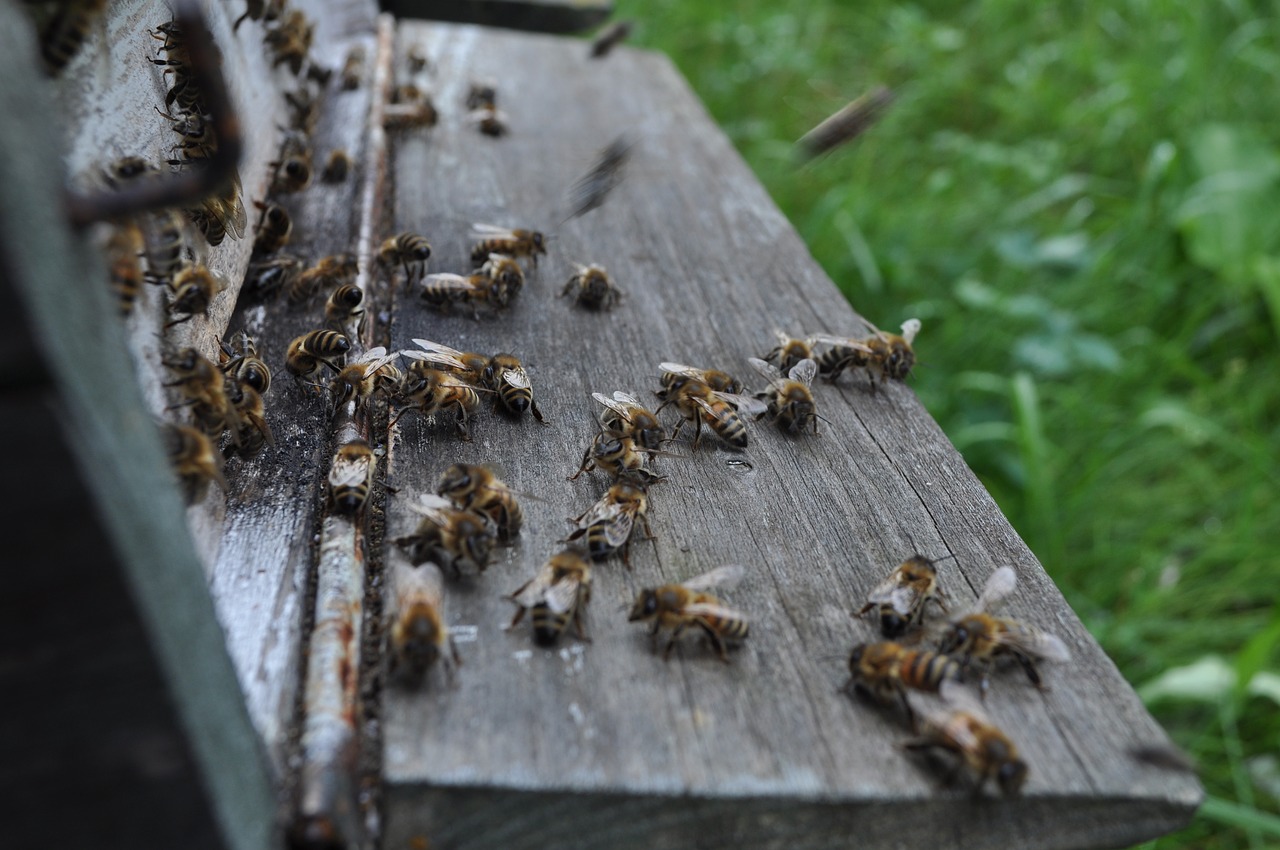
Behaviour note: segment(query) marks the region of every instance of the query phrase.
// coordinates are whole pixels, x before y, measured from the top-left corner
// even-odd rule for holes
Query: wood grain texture
[[[743,846],[914,846],[944,838],[953,846],[1088,847],[1122,845],[1171,830],[1188,821],[1202,794],[1195,781],[1139,768],[1119,755],[1127,745],[1166,739],[906,384],[870,393],[863,375],[816,387],[823,435],[789,440],[763,422],[752,425],[746,452],[678,444],[656,465],[669,479],[652,488],[650,518],[657,540],[635,543],[630,573],[615,561],[598,566],[587,621],[591,643],[565,639],[554,650],[533,647],[526,627],[505,633],[514,608],[504,597],[529,578],[607,485],[598,472],[567,483],[595,429],[591,392],[625,389],[650,399],[662,360],[728,369],[760,389],[745,360],[772,347],[771,329],[856,335],[857,317],[666,59],[626,48],[590,65],[580,42],[405,21],[400,50],[419,43],[434,63],[439,126],[397,137],[395,219],[390,229],[427,233],[434,247],[432,271],[466,271],[471,221],[554,231],[552,248],[511,310],[480,321],[430,312],[400,289],[392,320],[393,348],[420,336],[466,350],[522,356],[549,424],[481,414],[469,444],[411,414],[402,419],[390,457],[389,537],[409,532],[416,518],[403,506],[453,462],[494,462],[513,489],[539,497],[525,502],[527,531],[485,573],[448,584],[447,605],[464,662],[452,687],[437,675],[419,689],[388,688],[384,700],[387,847],[424,835],[437,847]],[[899,752],[907,733],[890,717],[838,694],[850,646],[876,637],[870,623],[849,616],[890,568],[915,552],[941,558],[941,582],[959,607],[971,602],[996,566],[1014,565],[1021,584],[1004,611],[1061,635],[1075,658],[1069,665],[1043,665],[1050,690],[1038,693],[1016,669],[995,678],[986,708],[1019,746],[1031,769],[1023,800],[971,800],[961,791],[939,791],[935,775]],[[747,579],[726,598],[751,618],[751,636],[725,666],[701,642],[686,640],[666,664],[624,612],[640,588],[684,580],[728,561],[748,566]],[[625,180],[601,209],[565,224],[566,192],[604,146],[624,132],[636,142]],[[612,313],[585,312],[558,296],[575,262],[604,264],[627,295]],[[511,134],[487,139],[466,121],[463,103],[469,80],[494,80]],[[894,329],[904,316],[869,317]],[[927,359],[928,325],[916,343]]]

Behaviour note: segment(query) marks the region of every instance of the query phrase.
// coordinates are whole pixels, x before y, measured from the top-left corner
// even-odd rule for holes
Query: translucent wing
[[[630,407],[642,407],[641,403],[633,394],[623,391],[614,391],[613,396],[614,400],[620,404]]]
[[[448,516],[447,512],[454,510],[452,503],[447,499],[436,494],[422,493],[416,502],[409,502],[408,507],[411,511],[428,518],[438,523],[443,523],[447,521]]]
[[[814,360],[805,358],[798,363],[789,371],[788,377],[792,380],[800,382],[807,386],[811,384],[818,372],[818,367]]]
[[[459,292],[470,292],[472,288],[469,278],[454,273],[436,273],[427,275],[423,278],[425,285],[435,289]]]
[[[781,372],[773,365],[759,358],[752,357],[747,360],[756,372],[774,384],[779,384],[784,380]]]
[[[378,347],[369,351],[358,361],[366,364],[363,373],[364,377],[369,377],[385,366],[397,360],[399,356],[399,352],[387,354],[385,348]],[[376,355],[375,352],[382,352]]]
[[[697,592],[718,588],[725,590],[731,589],[739,583],[746,572],[746,568],[741,565],[733,564],[719,567],[682,583],[684,588]]]
[[[371,458],[366,455],[354,457],[344,454],[339,454],[335,459],[331,467],[328,480],[332,488],[356,486],[363,483],[367,476]]]
[[[861,351],[865,353],[872,353],[872,349],[860,340],[846,337],[841,337],[825,334],[815,334],[811,339],[818,344],[826,344],[838,347],[846,347]]]
[[[737,394],[717,392],[713,394],[734,407],[738,411],[750,417],[755,417],[764,414],[768,409],[767,403],[753,397]],[[694,395],[693,401],[713,416],[716,414],[713,407],[703,398]]]
[[[398,594],[415,602],[426,602],[439,612],[443,612],[443,576],[439,568],[433,563],[426,563],[414,569],[398,571],[396,579],[398,586]]]
[[[519,389],[527,389],[531,387],[531,382],[526,371],[522,368],[510,368],[502,372],[502,380],[512,387]]]
[[[739,612],[721,604],[708,602],[698,602],[684,606],[683,613],[691,617],[703,617],[745,621],[745,617]]]
[[[476,237],[485,238],[512,239],[517,237],[512,229],[488,224],[476,223],[472,225],[472,235]],[[482,113],[487,112],[487,110],[477,110],[476,112]],[[477,114],[473,111],[472,115]]]
[[[592,396],[597,402],[616,413],[624,419],[630,422],[630,410],[627,406],[607,397],[602,394],[597,392],[593,392]],[[614,393],[615,400],[620,393]]]
[[[549,563],[541,567],[536,575],[509,597],[514,602],[525,608],[530,608],[544,601],[554,584],[555,571]]]
[[[422,339],[415,339],[412,341],[424,349],[424,351],[408,349],[401,352],[405,357],[413,359],[446,366],[463,371],[469,371],[469,367],[462,359],[462,353],[443,345]]]
[[[563,575],[546,590],[544,597],[546,603],[551,610],[558,614],[564,614],[572,609],[577,598],[580,586],[579,578],[574,575]]]
[[[989,611],[1012,592],[1016,586],[1016,574],[1010,566],[1001,566],[988,579],[978,601],[978,609],[982,611]]]
[[[695,379],[702,380],[705,374],[705,370],[681,364],[670,362],[664,362],[659,364],[659,368],[662,372]]]
[[[921,323],[919,319],[913,318],[905,321],[901,327],[903,340],[911,344],[921,328]]]
[[[578,521],[579,528],[584,529],[591,525],[606,522],[622,512],[622,505],[612,500],[606,495],[597,501]]]
[[[996,642],[1036,658],[1061,662],[1070,661],[1071,655],[1065,643],[1056,636],[1024,623],[1005,620],[1006,629],[996,635]]]
[[[606,541],[610,546],[615,548],[623,546],[629,539],[634,526],[634,510],[620,508],[616,515],[608,522],[601,527]]]
[[[911,586],[897,582],[895,574],[876,586],[868,597],[868,604],[873,606],[888,605],[896,612],[905,616],[910,614],[914,609],[920,596],[919,592]]]

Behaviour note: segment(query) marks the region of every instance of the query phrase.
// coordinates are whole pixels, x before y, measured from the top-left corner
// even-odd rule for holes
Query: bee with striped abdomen
[[[315,377],[326,366],[336,373],[342,370],[336,361],[344,356],[351,348],[350,340],[342,333],[326,330],[314,330],[293,339],[289,345],[286,354],[286,369],[299,380],[307,380]]]
[[[679,584],[669,584],[641,591],[635,600],[629,615],[630,622],[652,622],[651,636],[656,636],[662,627],[672,630],[663,654],[664,661],[668,659],[678,639],[685,630],[691,627],[701,630],[708,638],[721,661],[729,664],[728,645],[744,641],[749,634],[749,622],[743,614],[726,606],[721,600],[708,592],[715,588],[729,589],[737,584],[745,573],[745,568],[739,565],[726,565]]]
[[[818,368],[815,361],[806,358],[793,366],[785,377],[772,365],[758,358],[750,358],[749,362],[757,372],[770,381],[770,389],[756,396],[767,404],[767,413],[783,433],[792,435],[802,433],[811,426],[814,434],[818,435],[816,405],[810,387]]]
[[[593,393],[591,397],[606,408],[606,412],[601,419],[601,427],[604,432],[615,437],[628,437],[634,440],[637,447],[656,451],[667,438],[665,427],[655,414],[640,404],[636,397],[623,391],[614,391],[612,400],[600,393]]]
[[[389,272],[396,264],[401,265],[404,270],[407,283],[422,278],[426,275],[427,264],[432,252],[431,246],[424,236],[408,232],[402,232],[383,241],[378,253],[378,263]]]
[[[513,629],[527,612],[531,612],[534,642],[544,647],[554,644],[571,623],[575,626],[579,639],[588,640],[583,624],[583,616],[590,597],[591,573],[591,562],[576,551],[569,549],[555,555],[541,567],[537,574],[508,597],[519,608],[507,630]]]
[[[471,249],[471,261],[478,265],[482,263],[492,254],[504,255],[514,258],[528,258],[535,268],[537,264],[537,255],[546,253],[546,238],[542,232],[528,229],[511,229],[485,224],[474,224],[472,233],[478,240]]]
[[[470,511],[457,509],[445,498],[431,494],[421,494],[418,501],[409,503],[409,509],[423,517],[412,534],[394,540],[416,566],[431,561],[443,568],[451,569],[455,577],[460,577],[464,568],[479,573],[485,570],[497,538],[496,529],[486,516]]]
[[[947,609],[944,595],[938,585],[937,572],[934,562],[917,554],[908,559],[895,568],[890,575],[872,590],[864,607],[857,612],[858,617],[874,610],[877,614],[881,631],[884,636],[892,639],[921,624],[927,603],[933,602],[945,613]]]
[[[618,480],[592,507],[573,520],[579,527],[567,537],[570,542],[584,537],[588,552],[593,560],[602,561],[620,552],[624,565],[630,570],[629,555],[630,541],[638,519],[643,525],[648,539],[654,539],[646,518],[648,501],[645,483],[637,478]]]
[[[500,542],[509,543],[518,535],[523,523],[523,512],[513,492],[494,472],[482,466],[467,464],[454,464],[443,473],[437,485],[437,494],[451,501],[457,508],[483,514],[493,522]]]
[[[897,704],[914,728],[914,712],[906,697],[907,689],[937,694],[944,681],[960,681],[963,672],[959,662],[943,654],[931,651],[908,649],[893,641],[855,645],[848,659],[849,678],[842,689],[847,693],[858,692],[883,704]]]
[[[355,439],[341,446],[335,453],[328,476],[330,502],[339,513],[354,514],[362,510],[368,499],[372,487],[376,465],[376,458],[369,444],[364,439]]]

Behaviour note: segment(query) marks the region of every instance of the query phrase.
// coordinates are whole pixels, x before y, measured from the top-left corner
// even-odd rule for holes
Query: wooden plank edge
[[[398,17],[427,19],[447,22],[476,24],[524,31],[563,34],[584,32],[603,23],[613,13],[613,4],[608,0],[381,0],[382,7]]]

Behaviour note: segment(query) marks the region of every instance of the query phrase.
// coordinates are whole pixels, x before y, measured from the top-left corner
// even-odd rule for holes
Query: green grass
[[[1137,685],[1214,652],[1249,674],[1277,666],[1280,507],[1275,480],[1280,452],[1280,127],[1275,120],[1280,90],[1280,34],[1271,5],[1240,2],[1193,4],[1136,0],[1080,4],[760,2],[723,4],[618,0],[618,15],[641,21],[635,42],[668,52],[855,308],[887,329],[914,315],[923,320],[915,389],[1127,677]],[[1211,801],[1189,829],[1153,843],[1157,847],[1253,848],[1279,843],[1276,790],[1256,786],[1248,766],[1280,745],[1280,711],[1269,697],[1245,694],[1242,687],[1202,700],[1169,698],[1151,702],[1154,714],[1199,762]],[[790,144],[826,115],[879,83],[892,87],[898,98],[877,125],[857,142],[806,167],[796,167]]]

